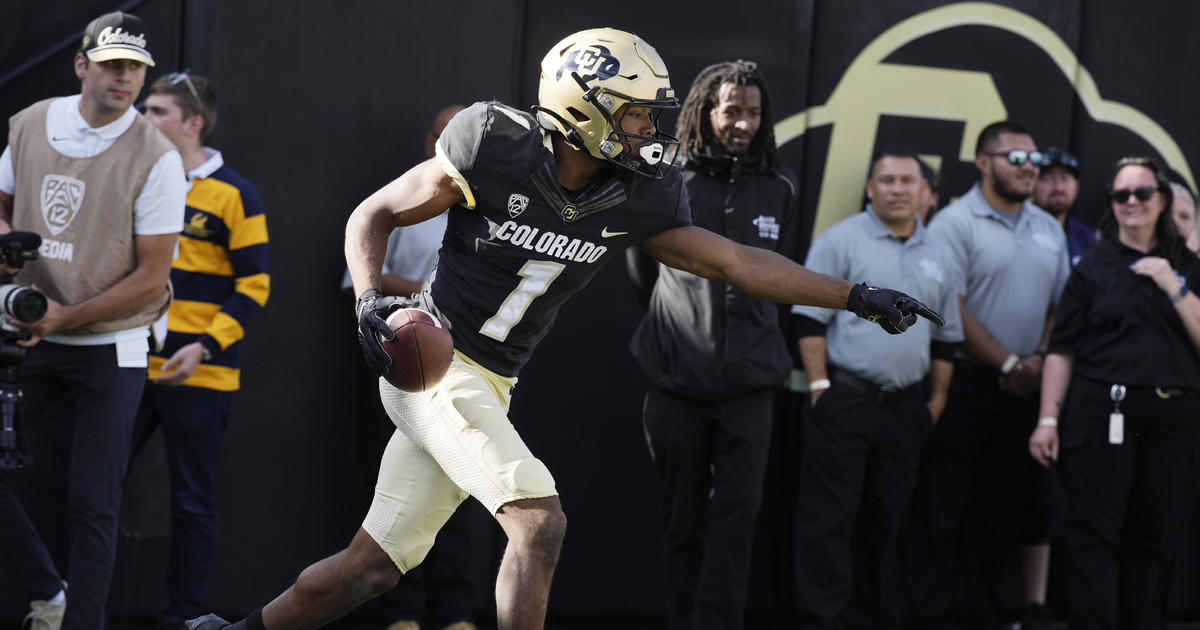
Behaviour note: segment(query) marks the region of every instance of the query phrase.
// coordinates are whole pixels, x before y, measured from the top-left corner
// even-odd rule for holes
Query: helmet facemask
[[[661,117],[664,111],[679,108],[679,102],[675,97],[657,98],[652,100],[635,98],[601,87],[586,88],[586,84],[575,73],[575,78],[585,90],[582,98],[586,102],[593,103],[611,131],[606,138],[599,143],[597,149],[606,160],[640,175],[657,179],[661,178],[672,164],[678,152],[679,139],[660,131]],[[645,108],[655,131],[652,135],[646,136],[624,130],[622,122],[625,115],[633,108]]]

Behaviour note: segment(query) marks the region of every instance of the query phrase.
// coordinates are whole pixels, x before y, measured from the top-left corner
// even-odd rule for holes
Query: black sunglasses
[[[1121,189],[1110,191],[1109,196],[1111,200],[1124,204],[1129,202],[1131,196],[1142,202],[1150,200],[1159,189],[1154,186],[1143,186],[1133,189]]]
[[[1006,157],[1008,162],[1013,165],[1020,166],[1024,165],[1027,161],[1031,162],[1033,166],[1040,167],[1044,160],[1044,155],[1040,152],[1036,151],[1028,152],[1024,150],[1015,149],[1004,152],[989,152],[984,154],[995,157]]]

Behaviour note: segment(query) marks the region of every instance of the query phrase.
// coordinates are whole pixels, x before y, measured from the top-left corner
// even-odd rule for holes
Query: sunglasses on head
[[[198,105],[202,105],[203,102],[189,76],[190,68],[177,72],[169,73],[166,77],[171,85],[176,85],[183,81],[195,99]]]
[[[1018,149],[1014,149],[1006,152],[990,152],[985,154],[994,157],[1005,157],[1010,164],[1018,166],[1024,165],[1027,161],[1031,162],[1033,166],[1040,167],[1044,160],[1044,156],[1041,152],[1035,151],[1030,152]]]
[[[1142,186],[1134,189],[1122,189],[1114,190],[1109,193],[1109,197],[1114,201],[1124,204],[1129,202],[1131,197],[1135,197],[1138,201],[1145,202],[1151,199],[1154,194],[1158,192],[1158,188],[1153,186]]]

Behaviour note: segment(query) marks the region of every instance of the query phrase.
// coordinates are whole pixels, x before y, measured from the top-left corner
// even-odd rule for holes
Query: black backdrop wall
[[[742,3],[527,0],[449,0],[441,2],[217,2],[213,0],[18,0],[0,5],[0,118],[37,100],[79,91],[70,64],[81,29],[94,15],[119,8],[136,12],[148,22],[157,61],[149,77],[187,67],[213,79],[221,97],[221,123],[211,139],[230,165],[257,184],[268,209],[273,267],[272,301],[247,333],[243,391],[237,395],[220,467],[220,549],[208,599],[216,610],[239,612],[266,602],[310,562],[341,548],[354,532],[369,502],[376,462],[389,429],[355,342],[350,298],[336,290],[344,267],[341,250],[343,222],[358,201],[422,157],[421,140],[433,113],[448,103],[495,99],[526,108],[535,101],[537,64],[548,46],[569,32],[602,24],[635,31],[659,48],[682,94],[703,65],[729,58],[757,59],[772,83],[784,156],[803,181],[806,243],[812,234],[860,208],[869,154],[884,143],[912,145],[941,170],[943,202],[964,192],[977,177],[971,161],[975,135],[988,122],[1010,116],[1028,126],[1041,146],[1065,146],[1080,155],[1084,190],[1076,213],[1091,223],[1099,216],[1103,181],[1117,156],[1136,153],[1156,154],[1191,181],[1200,98],[1193,60],[1200,57],[1200,39],[1194,37],[1200,5],[1184,1],[1084,0],[952,3],[929,0],[760,0]],[[638,415],[645,384],[625,346],[640,313],[621,268],[610,267],[569,305],[522,377],[511,416],[531,447],[554,471],[571,526],[551,603],[552,614],[659,613],[663,610],[655,479],[643,441]],[[789,609],[790,503],[797,418],[782,395],[749,606],[759,613]],[[113,596],[114,612],[144,615],[161,602],[162,533],[127,525]],[[474,503],[480,606],[489,602],[495,558],[504,541]],[[11,577],[0,572],[0,616],[16,616],[26,605]],[[1197,555],[1189,541],[1178,576],[1179,584],[1195,584]],[[1195,616],[1200,605],[1177,585],[1176,612]]]

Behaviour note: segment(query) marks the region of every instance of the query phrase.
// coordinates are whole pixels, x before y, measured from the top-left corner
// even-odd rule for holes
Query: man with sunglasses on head
[[[8,145],[0,159],[0,232],[27,231],[41,235],[40,259],[26,263],[15,282],[35,285],[50,298],[46,316],[33,323],[13,322],[31,334],[17,384],[23,392],[21,407],[35,464],[12,479],[20,481],[33,521],[49,541],[70,543],[65,559],[69,592],[64,594],[43,543],[19,504],[12,501],[7,477],[0,471],[0,554],[17,564],[17,571],[35,599],[27,622],[39,628],[98,629],[103,627],[117,543],[117,523],[135,415],[145,385],[152,325],[164,315],[171,298],[168,276],[183,217],[186,182],[178,150],[133,108],[152,61],[145,24],[133,15],[118,12],[104,15],[89,23],[72,66],[82,85],[80,95],[40,101],[11,118]]]
[[[989,124],[978,136],[975,162],[982,180],[962,197],[942,210],[929,230],[948,246],[965,275],[966,294],[959,296],[965,338],[955,362],[954,377],[943,416],[925,445],[908,533],[908,566],[915,627],[936,627],[950,616],[977,621],[980,627],[998,627],[1010,604],[1000,596],[1008,564],[1017,552],[1019,535],[1034,473],[1027,452],[1027,438],[1036,423],[1042,363],[1056,304],[1070,270],[1064,232],[1053,216],[1027,201],[1034,191],[1042,158],[1029,132],[1012,120]]]
[[[221,152],[203,145],[217,123],[217,96],[208,78],[184,72],[163,76],[148,88],[144,114],[181,152],[189,188],[184,226],[179,242],[179,255],[170,273],[176,297],[168,312],[168,331],[164,346],[150,357],[149,378],[133,431],[135,457],[158,427],[162,428],[171,483],[171,536],[166,581],[169,604],[158,620],[160,630],[182,629],[185,620],[200,613],[205,587],[215,554],[217,521],[215,500],[216,468],[221,436],[231,408],[232,392],[240,388],[240,359],[246,326],[267,302],[270,286],[266,217],[256,187],[225,165]]]

